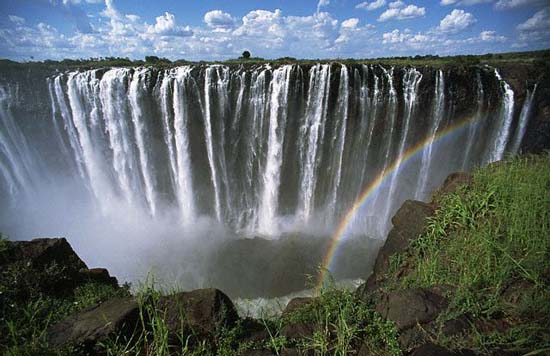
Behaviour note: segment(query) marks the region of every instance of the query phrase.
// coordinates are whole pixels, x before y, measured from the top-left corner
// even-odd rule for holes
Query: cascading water
[[[268,235],[272,234],[277,231],[276,222],[281,169],[285,126],[286,128],[287,105],[289,85],[289,76],[293,66],[285,66],[273,71],[273,77],[270,85],[269,92],[270,101],[269,106],[269,130],[267,144],[267,150],[266,161],[262,181],[262,192],[259,205],[259,215],[258,230],[261,234]]]
[[[389,188],[389,192],[387,197],[384,217],[384,221],[388,221],[390,217],[392,207],[395,205],[394,196],[397,185],[400,170],[410,129],[411,119],[414,113],[419,84],[422,79],[422,74],[414,68],[407,70],[403,77],[403,94],[404,98],[403,102],[404,108],[404,116],[397,154],[396,168],[392,173]]]
[[[484,68],[453,72],[452,68],[434,71],[428,68],[388,68],[378,65],[314,64],[310,65],[258,66],[191,65],[167,69],[144,68],[116,68],[48,73],[29,81],[0,74],[0,213],[0,231],[15,235],[30,231],[39,233],[46,225],[54,234],[77,230],[81,222],[49,207],[51,195],[60,207],[92,203],[102,217],[117,216],[116,221],[97,223],[112,232],[104,244],[109,250],[121,238],[133,239],[143,225],[168,227],[176,242],[188,241],[194,225],[219,226],[230,235],[275,237],[293,232],[299,235],[330,235],[341,218],[366,188],[374,186],[358,219],[373,217],[351,229],[352,234],[381,238],[388,229],[390,217],[405,198],[424,198],[449,172],[500,159],[506,152],[518,152],[527,129],[537,86],[526,93],[521,113],[515,113],[514,92],[495,69]],[[25,209],[34,193],[45,199],[41,209]],[[33,227],[19,233],[21,225],[12,223],[15,216]],[[217,232],[200,239],[200,244],[215,244]],[[191,249],[185,263],[202,258]],[[423,142],[417,156],[408,153]],[[452,131],[442,141],[439,134]],[[461,123],[468,118],[468,127]]]
[[[498,70],[495,68],[495,75],[503,92],[503,98],[501,106],[501,110],[500,121],[493,137],[492,147],[490,147],[487,163],[494,162],[502,159],[508,142],[514,111],[514,93],[509,84],[503,80]]]
[[[519,118],[519,122],[513,139],[511,151],[513,154],[518,153],[520,147],[527,128],[528,121],[530,114],[534,96],[537,88],[537,84],[535,84],[532,90],[528,90],[526,96]]]
[[[429,136],[427,146],[422,152],[422,159],[420,167],[419,181],[416,188],[415,199],[419,200],[425,197],[428,192],[426,192],[426,187],[428,179],[433,148],[435,137],[439,127],[443,119],[445,107],[445,88],[444,75],[442,70],[438,70],[436,77],[433,108],[431,124],[429,128]]]

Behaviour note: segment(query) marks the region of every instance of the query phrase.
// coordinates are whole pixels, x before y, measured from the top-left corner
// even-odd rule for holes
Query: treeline
[[[145,56],[143,60],[139,59],[131,59],[127,57],[102,57],[83,59],[46,60],[40,61],[18,62],[6,59],[0,59],[0,68],[7,68],[17,66],[45,68],[66,69],[76,68],[87,69],[105,67],[132,67],[141,66],[172,67],[191,64],[259,64],[263,63],[284,64],[312,64],[320,62],[338,62],[348,64],[359,64],[363,63],[370,64],[397,65],[403,66],[412,65],[418,66],[425,65],[439,66],[444,65],[453,65],[468,66],[508,62],[532,62],[547,65],[550,61],[550,50],[542,50],[538,51],[517,52],[476,55],[463,55],[449,56],[427,55],[385,57],[369,59],[349,58],[321,59],[298,59],[294,57],[287,56],[275,59],[266,59],[259,57],[252,57],[248,51],[243,52],[241,57],[220,61],[192,61],[184,59],[171,60],[165,57],[151,56]]]

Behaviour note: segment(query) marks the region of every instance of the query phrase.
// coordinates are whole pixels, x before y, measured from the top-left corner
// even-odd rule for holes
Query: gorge
[[[339,278],[366,278],[364,266],[375,261],[350,261],[349,253],[336,253],[343,240],[360,241],[376,249],[391,227],[390,218],[406,199],[426,200],[449,173],[492,163],[509,155],[548,148],[547,87],[542,69],[529,65],[427,66],[400,66],[335,62],[312,64],[200,64],[166,68],[145,67],[88,69],[59,71],[18,67],[14,70],[2,69],[0,78],[0,230],[17,240],[39,235],[66,236],[87,262],[108,267],[120,280],[142,280],[155,265],[160,278],[179,281],[187,289],[227,283],[216,265],[224,243],[240,238],[291,239],[317,241],[329,269]],[[246,262],[238,253],[223,266]],[[330,255],[325,252],[329,235]],[[247,296],[266,294],[252,291]]]

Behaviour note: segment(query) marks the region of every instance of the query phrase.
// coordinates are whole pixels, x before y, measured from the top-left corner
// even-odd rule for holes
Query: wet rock
[[[280,333],[288,339],[301,339],[306,338],[311,339],[316,329],[316,324],[313,322],[299,321],[301,322],[296,322],[285,325],[282,329]]]
[[[446,178],[441,187],[437,189],[436,194],[444,195],[453,193],[457,191],[460,186],[469,185],[473,184],[473,177],[470,173],[462,172],[456,172],[451,174]]]
[[[450,351],[440,346],[430,343],[421,346],[417,348],[410,353],[410,356],[458,356],[459,354]]]
[[[453,336],[458,335],[463,333],[470,328],[472,322],[470,317],[467,315],[463,315],[453,319],[449,320],[443,323],[441,331],[444,335],[449,336]]]
[[[425,324],[435,319],[447,306],[445,298],[427,289],[416,288],[418,289],[412,289],[393,291],[387,294],[382,294],[375,306],[375,310],[384,317],[394,322],[400,331],[410,328],[417,324]]]
[[[286,306],[282,314],[282,317],[288,317],[294,312],[304,307],[313,303],[317,300],[316,298],[308,297],[296,297],[298,298],[293,298]]]
[[[244,351],[239,355],[242,356],[270,356],[275,355],[274,353],[269,350],[265,349],[259,349],[255,350],[248,350]]]
[[[129,336],[139,328],[139,309],[138,304],[133,298],[117,298],[105,302],[79,312],[52,326],[47,331],[47,339],[51,346],[60,346],[68,344],[82,344],[86,346],[92,346],[98,341],[115,334]]]
[[[409,350],[414,347],[422,344],[426,342],[427,338],[426,339],[427,334],[423,327],[416,325],[401,332],[398,337],[398,342],[402,350]]]
[[[295,348],[285,348],[280,352],[280,356],[312,356],[316,353],[312,350],[302,350]]]
[[[82,277],[85,281],[93,282],[101,284],[108,285],[115,287],[118,287],[118,282],[116,278],[110,275],[107,269],[103,268],[94,268],[87,270],[80,270]]]
[[[359,288],[357,293],[359,297],[366,298],[368,294],[375,290],[378,284],[383,280],[383,276],[386,272],[389,265],[389,260],[392,255],[405,252],[411,241],[423,233],[427,227],[427,219],[434,214],[434,208],[430,205],[423,202],[411,200],[406,200],[392,219],[393,227],[390,231],[384,245],[380,250],[377,256],[373,272],[365,284]]]
[[[210,336],[223,327],[233,327],[239,318],[239,317],[231,300],[224,293],[217,289],[201,289],[188,292],[183,292],[163,297],[161,297],[158,303],[159,314],[164,316],[164,320],[170,334],[174,337],[182,333],[187,334],[192,334],[202,337]]]
[[[18,259],[23,259],[28,261],[36,269],[45,268],[54,264],[61,268],[66,268],[67,270],[77,272],[82,269],[87,269],[86,265],[79,257],[65,238],[39,238],[29,241],[19,241],[15,242],[18,251],[16,253]]]
[[[264,325],[255,319],[250,318],[246,318],[241,321],[241,327],[243,331],[239,338],[240,342],[244,342],[261,343],[270,338],[270,334]]]

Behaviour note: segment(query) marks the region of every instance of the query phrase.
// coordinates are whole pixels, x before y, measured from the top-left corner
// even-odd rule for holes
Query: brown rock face
[[[374,290],[388,268],[390,257],[395,254],[404,252],[408,247],[411,241],[424,232],[427,227],[427,219],[434,214],[434,208],[430,205],[423,202],[411,200],[406,200],[392,219],[393,227],[390,231],[384,245],[380,250],[377,256],[373,272],[365,285],[361,286],[358,290],[358,296],[363,297]]]
[[[183,333],[190,333],[202,335],[212,335],[223,326],[231,327],[236,323],[239,318],[235,308],[229,297],[219,290],[215,289],[201,289],[193,291],[177,293],[169,296],[161,297],[158,307],[169,331],[173,335],[177,335]]]
[[[78,272],[80,269],[87,268],[86,264],[79,258],[65,238],[38,238],[30,241],[17,241],[15,243],[19,251],[16,253],[19,257],[30,261],[34,268],[44,268],[54,263],[61,267],[65,267]]]
[[[376,304],[375,309],[384,317],[394,322],[399,330],[404,330],[412,327],[418,323],[423,324],[427,323],[435,319],[447,306],[445,298],[426,289],[413,289],[393,291],[388,294],[382,296]]]
[[[80,344],[91,346],[97,342],[111,335],[122,333],[129,336],[135,331],[139,324],[139,309],[138,304],[133,298],[120,298],[116,299],[112,299],[103,303],[84,310],[50,327],[47,331],[48,342],[53,346],[61,346],[67,344]]]

